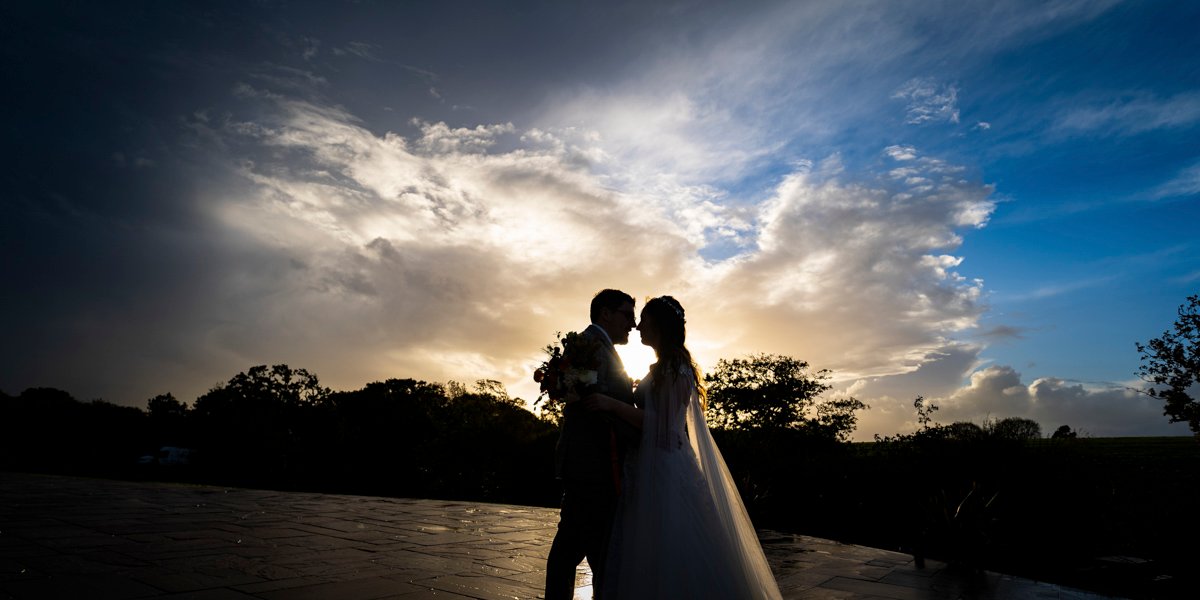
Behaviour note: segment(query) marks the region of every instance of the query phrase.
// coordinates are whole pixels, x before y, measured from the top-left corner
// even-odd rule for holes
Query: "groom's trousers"
[[[586,557],[593,574],[593,593],[598,597],[603,577],[608,548],[617,502],[616,492],[611,484],[572,484],[565,487],[563,495],[558,528],[547,561],[545,600],[569,600],[573,597],[576,568]]]

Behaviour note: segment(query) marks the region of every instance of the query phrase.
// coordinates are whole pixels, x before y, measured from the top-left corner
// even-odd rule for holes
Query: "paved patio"
[[[557,522],[557,510],[507,505],[254,490],[174,484],[129,482],[0,472],[0,598],[165,598],[195,600],[254,599],[502,599],[542,597],[544,563]],[[803,536],[761,531],[760,536],[785,598],[841,599],[1100,598],[1090,593],[996,574],[967,579],[932,561],[918,570],[908,555]],[[590,598],[590,575],[585,564],[578,573],[576,598]]]

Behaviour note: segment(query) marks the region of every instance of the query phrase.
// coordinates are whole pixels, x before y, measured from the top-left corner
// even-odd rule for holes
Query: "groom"
[[[558,529],[547,560],[545,600],[568,600],[573,598],[576,567],[586,558],[592,570],[594,596],[599,597],[619,488],[624,446],[638,434],[630,427],[602,413],[567,404],[563,407],[562,426],[556,452],[556,473],[564,487]],[[606,289],[596,294],[590,305],[591,325],[581,334],[599,340],[603,348],[597,382],[598,392],[628,403],[633,404],[632,383],[613,344],[626,344],[635,319],[633,298],[620,290]]]

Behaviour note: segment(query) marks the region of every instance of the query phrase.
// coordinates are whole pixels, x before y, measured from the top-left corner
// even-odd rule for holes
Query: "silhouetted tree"
[[[501,383],[482,379],[471,390],[457,381],[443,385],[408,379],[393,379],[372,383],[359,390],[334,393],[318,408],[328,432],[319,442],[326,446],[312,457],[326,481],[336,487],[360,493],[481,499],[545,504],[554,497],[553,466],[554,428],[520,406],[521,400],[511,398]]]
[[[439,460],[435,471],[438,478],[436,484],[443,496],[497,500],[501,498],[534,498],[540,489],[553,484],[553,450],[554,428],[514,402],[500,383],[481,380],[473,391],[450,397],[440,418],[441,435],[433,443]],[[538,441],[551,442],[539,445]]]
[[[84,433],[80,436],[80,440],[85,446],[86,456],[80,459],[82,463],[97,467],[122,466],[132,464],[141,454],[146,445],[147,421],[147,414],[137,407],[118,405],[101,399],[97,399],[84,406],[82,413]]]
[[[317,376],[304,369],[293,369],[284,364],[268,367],[264,365],[256,366],[231,378],[228,383],[216,387],[197,399],[192,410],[198,426],[202,430],[201,445],[206,459],[220,464],[232,474],[253,474],[257,478],[277,477],[290,470],[289,461],[307,441],[313,421],[307,418],[315,406],[330,395],[330,389],[320,386]]]
[[[1170,417],[1170,423],[1187,422],[1194,434],[1200,435],[1200,405],[1189,394],[1200,382],[1200,295],[1191,295],[1177,310],[1179,316],[1171,330],[1165,331],[1161,337],[1151,340],[1144,345],[1137,342],[1136,347],[1141,356],[1142,364],[1139,369],[1138,376],[1153,386],[1143,393],[1164,401],[1164,414]]]
[[[1077,433],[1071,430],[1070,426],[1064,424],[1057,428],[1051,436],[1051,439],[1072,439],[1077,437]]]
[[[508,393],[503,383],[497,380],[489,379],[478,379],[470,391],[465,384],[452,380],[445,385],[445,394],[447,398],[453,399],[472,394],[486,396],[498,402],[520,406],[523,402],[519,399],[512,398]]]
[[[189,407],[184,403],[178,400],[170,393],[164,393],[156,396],[147,400],[147,412],[151,418],[177,418],[186,416]]]
[[[915,399],[913,405],[917,412],[917,420],[923,432],[940,426],[933,419],[932,414],[940,408],[931,401],[927,401],[923,396],[919,395]]]
[[[145,446],[146,416],[141,410],[97,400],[88,403],[80,402],[65,391],[53,388],[28,388],[19,397],[6,399],[0,417],[0,463],[26,468],[83,473],[98,473],[133,465]]]
[[[982,439],[987,436],[984,429],[976,423],[965,421],[959,421],[950,424],[943,427],[946,439],[964,441],[974,441]]]
[[[711,425],[718,428],[740,430],[771,429],[801,430],[843,440],[853,431],[857,420],[856,411],[866,408],[863,403],[852,397],[837,398],[821,401],[818,397],[831,388],[826,382],[831,377],[828,370],[810,372],[808,363],[783,355],[757,354],[743,359],[719,360],[716,369],[705,377],[708,391],[707,419]]]
[[[189,425],[189,407],[184,403],[178,400],[170,393],[164,393],[147,400],[147,409],[151,432],[155,446],[171,445],[184,446],[189,446],[195,442]]]
[[[39,387],[37,388],[28,388],[21,393],[19,398],[24,401],[30,406],[44,412],[61,411],[67,412],[73,410],[81,403],[66,391],[54,388]]]
[[[443,434],[442,418],[448,401],[445,386],[411,379],[389,379],[382,382],[372,382],[358,390],[332,393],[321,406],[326,434],[318,441],[328,448],[314,456],[326,478],[359,493],[413,495],[428,492],[437,476],[435,463],[439,460],[436,442]]]
[[[949,438],[954,433],[962,431],[967,425],[944,426],[933,420],[933,413],[939,410],[938,406],[923,396],[919,394],[912,403],[917,415],[917,422],[920,427],[916,432],[909,434],[899,434],[888,436],[874,435],[874,442],[896,445],[904,445],[916,442],[922,443],[935,442]]]
[[[4,464],[25,468],[50,468],[69,461],[78,450],[75,440],[83,433],[81,415],[84,406],[65,391],[53,388],[28,388],[15,397],[8,398],[0,415],[0,446]]]
[[[992,423],[988,428],[989,433],[997,439],[1018,441],[1023,440],[1039,439],[1041,435],[1041,429],[1038,423],[1030,419],[1018,417],[1008,417]]]

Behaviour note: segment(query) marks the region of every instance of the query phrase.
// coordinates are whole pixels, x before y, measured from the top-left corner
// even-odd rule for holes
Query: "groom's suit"
[[[573,597],[575,569],[585,557],[593,571],[594,589],[598,589],[603,574],[622,471],[625,449],[638,440],[638,432],[631,426],[607,414],[570,404],[564,406],[560,436],[556,450],[556,473],[564,488],[558,530],[547,561],[546,600]],[[592,324],[581,334],[599,341],[602,347],[595,391],[633,405],[632,383],[609,337],[599,326]]]
[[[632,430],[627,424],[600,412],[581,410],[576,406],[568,404],[563,410],[563,421],[556,452],[556,476],[566,484],[587,484],[600,485],[613,483],[611,438],[614,433],[624,440]],[[632,383],[614,346],[599,326],[592,324],[581,334],[596,340],[602,345],[600,368],[597,373],[596,391],[626,403],[633,404]]]

